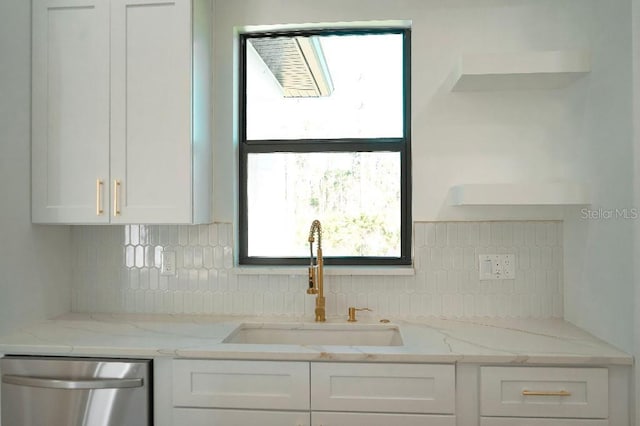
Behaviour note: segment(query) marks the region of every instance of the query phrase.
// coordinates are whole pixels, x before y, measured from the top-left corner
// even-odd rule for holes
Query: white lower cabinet
[[[442,426],[455,426],[455,365],[425,364],[338,363],[311,363],[311,392],[312,426],[415,426],[419,425]]]
[[[190,360],[176,360],[173,364],[173,406],[178,407],[283,410],[302,410],[309,412],[309,362],[240,361],[228,360],[212,361]]]
[[[310,425],[323,426],[337,425],[396,426],[455,426],[455,369],[454,365],[357,363],[320,363],[273,361],[197,360],[173,360],[171,369],[172,391],[172,424],[196,426]]]
[[[398,426],[629,426],[629,384],[630,370],[627,366],[589,367],[484,366],[469,364],[375,363],[222,360],[160,360],[154,361],[155,426]]]
[[[179,425],[198,426],[250,426],[254,425],[267,426],[310,426],[310,412],[263,411],[259,410],[238,410],[175,408],[173,411],[173,424],[177,426]]]
[[[327,411],[370,412],[435,414],[455,414],[455,365],[421,364],[341,363],[311,363],[311,410]]]
[[[609,381],[607,368],[516,367],[480,367],[480,404],[481,426],[609,426]]]
[[[480,426],[608,426],[609,424],[608,420],[584,419],[559,419],[553,418],[549,419],[541,418],[491,418],[483,417],[481,420]]]
[[[345,412],[312,412],[311,416],[312,420],[311,425],[314,426],[426,426],[456,426],[456,420],[455,416],[422,415],[414,414],[351,413]]]

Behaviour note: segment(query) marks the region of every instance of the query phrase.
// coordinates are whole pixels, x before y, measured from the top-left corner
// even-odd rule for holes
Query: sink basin
[[[277,344],[300,345],[316,345],[325,346],[329,345],[346,346],[402,346],[403,342],[398,327],[391,325],[362,325],[340,324],[250,324],[246,323],[241,325],[225,339],[222,343],[247,344]]]

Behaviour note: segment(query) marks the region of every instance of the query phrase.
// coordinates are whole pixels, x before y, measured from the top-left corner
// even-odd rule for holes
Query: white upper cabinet
[[[95,2],[72,0],[34,0],[33,73],[33,221],[37,223],[203,223],[211,221],[212,176],[211,129],[211,0],[117,0]]]

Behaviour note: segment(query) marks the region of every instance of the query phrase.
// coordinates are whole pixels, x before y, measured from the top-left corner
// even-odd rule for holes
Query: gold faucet
[[[315,318],[316,322],[326,322],[325,299],[323,292],[323,266],[322,243],[322,230],[320,220],[314,220],[311,225],[308,239],[310,246],[310,262],[308,278],[309,278],[309,287],[306,293],[317,295],[316,299]],[[314,236],[317,232],[318,240],[316,260],[314,263],[313,244],[315,241]]]

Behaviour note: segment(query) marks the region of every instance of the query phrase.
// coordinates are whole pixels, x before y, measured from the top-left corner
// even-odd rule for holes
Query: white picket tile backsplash
[[[414,224],[414,276],[325,276],[327,316],[345,315],[349,306],[371,307],[377,315],[401,319],[437,316],[456,318],[479,317],[549,318],[563,316],[563,272],[562,223],[555,221],[504,221],[500,222],[419,222]],[[73,310],[77,312],[102,312],[253,315],[266,316],[313,317],[314,299],[306,294],[306,277],[298,275],[240,275],[233,267],[233,230],[230,224],[217,223],[210,225],[186,226],[133,225],[123,226],[80,226],[72,228],[73,260]],[[516,279],[480,281],[478,277],[478,254],[516,254]],[[159,275],[162,250],[175,250],[177,275],[169,277]]]

